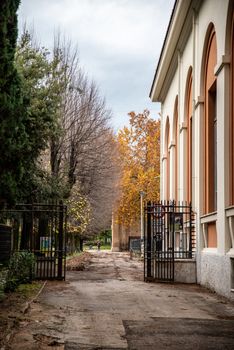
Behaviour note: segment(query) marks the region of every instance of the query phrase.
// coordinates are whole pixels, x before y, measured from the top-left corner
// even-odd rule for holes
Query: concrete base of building
[[[175,260],[174,280],[175,282],[184,283],[189,283],[191,284],[196,283],[196,261],[194,260],[186,259],[182,259],[180,260]]]
[[[111,250],[111,252],[120,252],[120,251],[119,247],[112,247]]]
[[[200,256],[200,271],[201,269],[200,278],[200,284],[219,294],[224,296],[233,301],[234,301],[234,256],[228,254],[224,255],[220,255],[216,252],[210,249],[210,251],[207,249],[202,252]]]

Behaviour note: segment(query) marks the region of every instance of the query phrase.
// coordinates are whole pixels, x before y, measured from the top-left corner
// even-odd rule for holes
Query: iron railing
[[[174,281],[174,264],[175,260],[183,259],[194,259],[196,250],[195,217],[190,204],[182,202],[168,201],[160,201],[158,202],[148,202],[145,208],[145,224],[144,247],[144,272],[145,280],[149,280]]]
[[[67,208],[61,203],[59,204],[18,204],[12,209],[0,210],[0,220],[12,228],[12,252],[19,251],[28,251],[33,253],[36,261],[33,273],[34,277],[38,279],[65,279],[66,271],[66,234]]]

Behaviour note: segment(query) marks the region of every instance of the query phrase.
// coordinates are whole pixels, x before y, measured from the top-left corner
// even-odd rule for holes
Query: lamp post
[[[144,197],[146,193],[144,191],[140,191],[140,197],[141,213],[141,232],[140,230],[141,234],[141,254],[143,257],[144,251]]]

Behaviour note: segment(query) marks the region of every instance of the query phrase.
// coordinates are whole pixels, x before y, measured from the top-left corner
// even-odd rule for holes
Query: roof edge
[[[169,68],[178,42],[180,37],[181,31],[183,27],[189,9],[191,4],[192,0],[175,0],[169,23],[167,29],[165,37],[160,55],[151,87],[150,93],[149,95],[150,99],[154,102],[161,102],[160,95],[162,88],[163,83],[166,77],[167,72]]]

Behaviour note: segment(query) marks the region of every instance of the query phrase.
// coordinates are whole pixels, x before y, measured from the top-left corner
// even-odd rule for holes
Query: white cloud
[[[114,115],[121,119],[120,113],[134,109],[140,111],[152,105],[152,109],[158,110],[158,106],[153,105],[149,100],[148,96],[157,60],[159,56],[163,40],[169,20],[174,0],[65,0],[22,0],[19,15],[21,24],[26,20],[28,24],[32,23],[41,43],[47,46],[51,46],[53,39],[53,33],[59,27],[61,31],[71,38],[73,43],[78,44],[80,53],[81,63],[90,76],[94,78],[107,98],[107,103],[113,110]],[[115,126],[120,124],[114,121]]]

